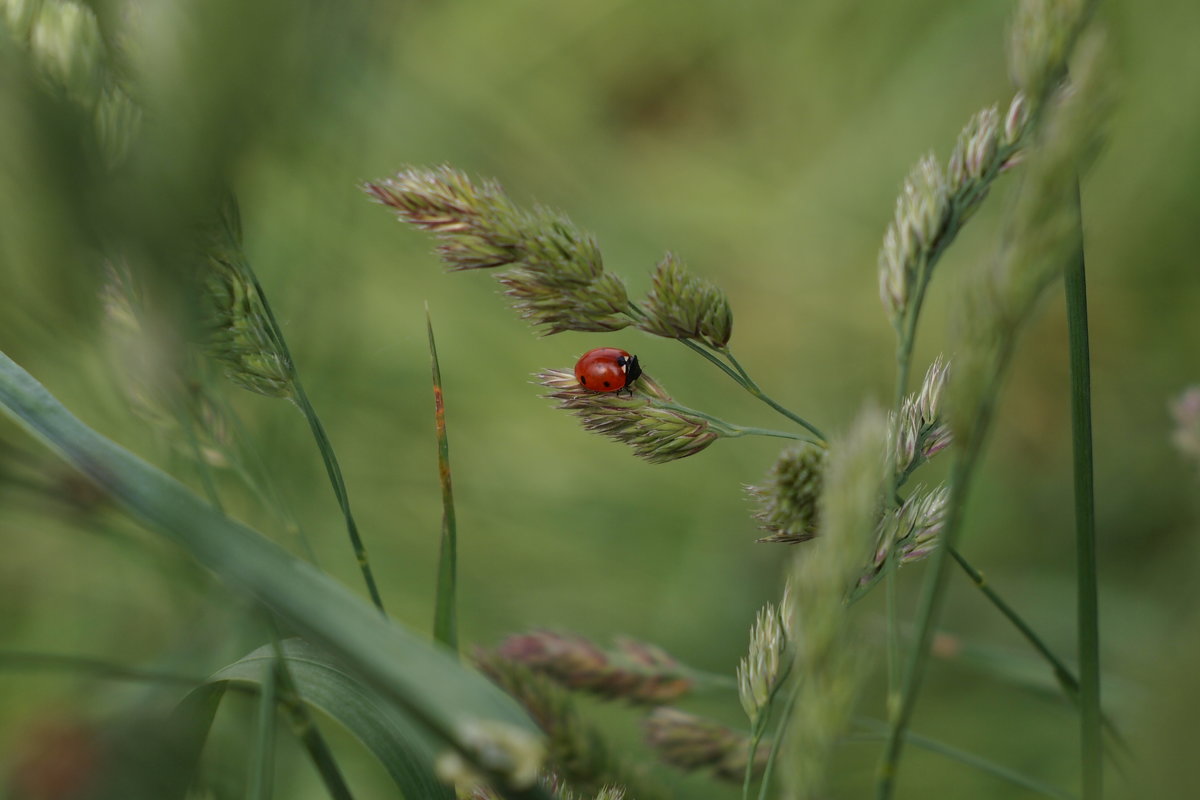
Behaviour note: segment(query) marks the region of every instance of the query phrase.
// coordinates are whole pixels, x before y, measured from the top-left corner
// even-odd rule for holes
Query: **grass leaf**
[[[407,798],[453,798],[453,793],[438,781],[433,770],[433,762],[440,748],[439,743],[408,715],[349,673],[345,666],[325,652],[302,640],[290,639],[281,642],[282,651],[297,694],[306,702],[339,722],[376,756]],[[261,692],[268,688],[263,679],[275,669],[276,652],[269,643],[221,669],[210,678],[210,684],[231,684]]]
[[[439,480],[441,485],[443,506],[442,532],[439,558],[434,633],[435,639],[453,650],[457,650],[456,586],[457,582],[457,529],[450,466],[442,382],[431,319],[426,305],[427,332],[432,365],[432,382],[435,401],[435,421],[438,451]]]
[[[0,407],[94,482],[147,527],[173,541],[233,587],[259,600],[310,642],[339,657],[348,671],[405,712],[427,734],[474,761],[478,751],[465,741],[481,722],[501,724],[540,739],[536,728],[515,702],[482,676],[462,666],[452,654],[430,644],[397,623],[389,621],[332,578],[295,557],[247,526],[228,518],[171,477],[88,428],[21,367],[0,352]]]

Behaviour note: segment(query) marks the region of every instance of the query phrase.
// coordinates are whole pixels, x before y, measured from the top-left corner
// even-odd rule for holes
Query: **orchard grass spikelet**
[[[718,350],[725,348],[729,341],[732,330],[732,314],[726,294],[713,284],[689,274],[681,260],[674,253],[668,253],[658,264],[653,277],[653,286],[647,299],[640,306],[645,315],[638,323],[638,327],[649,333],[668,338],[678,338],[698,341]]]
[[[759,613],[751,632],[748,654],[741,661],[737,669],[739,698],[753,728],[755,727],[787,673],[784,663],[787,641],[780,608],[769,603]]]
[[[685,771],[711,770],[716,777],[731,782],[741,782],[747,770],[751,741],[747,735],[714,721],[670,707],[660,707],[653,710],[646,718],[643,724],[646,742],[662,761]],[[769,743],[757,749],[751,772],[755,775],[761,775],[765,767],[770,749]]]
[[[539,206],[529,212],[517,207],[494,180],[477,183],[447,165],[432,169],[408,168],[389,179],[365,183],[363,189],[376,201],[392,209],[400,219],[435,234],[439,240],[438,254],[451,270],[510,268],[496,276],[519,314],[533,324],[543,326],[548,334],[571,330],[590,332],[615,331],[630,325],[630,302],[622,279],[605,270],[595,238],[578,230],[566,216]]]
[[[908,176],[897,199],[893,220],[885,234],[884,244],[879,256],[880,288],[881,299],[898,329],[906,315],[927,261],[950,213],[949,190],[946,179],[931,153],[920,160]]]
[[[622,699],[632,703],[657,704],[675,700],[693,689],[693,681],[678,662],[657,646],[631,639],[617,639],[615,650],[604,650],[582,636],[546,631],[535,631],[507,637],[494,651],[494,657],[522,664],[568,689],[584,691],[609,699]]]
[[[928,556],[938,544],[938,538],[944,526],[949,493],[948,487],[944,485],[926,493],[920,486],[897,508],[890,510],[879,523],[876,550],[872,566],[876,573],[883,568],[892,548],[898,548],[898,563],[905,564],[920,560]],[[866,575],[862,580],[869,581],[872,575]]]
[[[800,445],[785,449],[771,468],[761,486],[746,486],[747,494],[758,504],[753,515],[762,530],[770,534],[757,541],[795,543],[809,540],[817,534],[819,518],[818,499],[821,493],[828,451],[815,445]]]
[[[890,413],[891,448],[894,454],[894,466],[897,477],[897,486],[901,486],[914,470],[950,445],[953,437],[950,428],[942,421],[941,406],[950,365],[939,356],[929,367],[918,392],[905,398],[898,413]]]
[[[926,289],[937,261],[986,196],[993,181],[1017,161],[1030,119],[1029,103],[1024,94],[1016,93],[1002,122],[995,107],[986,108],[974,115],[960,133],[944,174],[931,153],[921,159],[908,176],[897,199],[893,220],[886,231],[879,257],[880,298],[900,338],[902,352],[909,348]]]
[[[210,309],[208,348],[212,356],[225,366],[226,375],[236,384],[248,390],[268,397],[291,398],[295,391],[295,371],[281,337],[268,311],[256,278],[243,254],[240,222],[236,206],[228,202],[222,210],[220,219],[203,239],[202,264]]]
[[[620,396],[615,392],[592,392],[580,386],[573,370],[549,369],[537,374],[538,382],[553,390],[547,397],[559,400],[558,408],[566,410],[579,417],[585,429],[629,445],[637,455],[652,463],[668,462],[699,453],[722,436],[735,435],[735,431],[724,429],[718,421],[673,403],[668,395],[644,373],[636,382],[631,396]]]

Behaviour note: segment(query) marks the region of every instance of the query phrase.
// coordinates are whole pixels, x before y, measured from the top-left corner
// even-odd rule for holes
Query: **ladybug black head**
[[[637,355],[629,356],[625,365],[626,379],[626,386],[634,382],[642,373]]]

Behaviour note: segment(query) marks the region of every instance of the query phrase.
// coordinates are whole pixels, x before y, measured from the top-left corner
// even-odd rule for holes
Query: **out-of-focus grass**
[[[603,343],[628,348],[682,402],[745,424],[776,424],[770,413],[681,346],[629,332],[537,338],[506,309],[487,275],[442,275],[427,241],[367,202],[355,184],[409,163],[446,163],[502,181],[514,197],[559,207],[599,238],[608,264],[644,292],[651,267],[668,247],[728,291],[735,311],[734,350],[767,391],[826,429],[843,429],[863,397],[887,398],[892,379],[892,333],[877,302],[875,256],[901,177],[931,147],[943,158],[970,113],[1009,94],[1002,51],[1008,3],[891,3],[512,3],[460,2],[319,8],[313,5],[178,4],[142,15],[148,33],[130,59],[147,76],[146,99],[169,119],[139,155],[137,179],[115,189],[87,172],[69,105],[48,98],[12,48],[0,48],[0,240],[0,344],[87,422],[190,480],[194,472],[166,456],[127,409],[98,333],[96,248],[113,235],[160,254],[222,176],[240,197],[248,250],[336,447],[388,609],[414,626],[431,620],[440,509],[422,301],[436,314],[448,419],[454,431],[463,641],[487,642],[530,624],[564,627],[604,639],[621,632],[658,642],[692,665],[732,673],[757,606],[773,594],[783,551],[756,544],[739,485],[759,479],[779,447],[771,441],[727,441],[677,464],[650,467],[549,409],[528,376]],[[1200,277],[1195,268],[1194,220],[1200,210],[1196,47],[1200,10],[1188,0],[1164,0],[1151,15],[1131,1],[1104,4],[1120,99],[1107,150],[1084,189],[1092,326],[1105,669],[1115,677],[1141,679],[1172,632],[1169,611],[1192,599],[1181,588],[1194,568],[1195,480],[1169,447],[1166,398],[1200,376]],[[182,660],[201,674],[237,654],[233,602],[181,559],[106,510],[62,505],[62,470],[4,422],[0,432],[34,463],[0,462],[0,644],[140,661]],[[1069,457],[1064,320],[1057,298],[1025,339],[1004,395],[993,447],[974,498],[964,549],[1061,653],[1073,648]],[[1069,714],[948,664],[933,672],[916,721],[919,730],[1051,779],[1072,781],[1076,751]],[[339,528],[339,513],[302,420],[288,407],[228,389],[326,569],[357,588],[357,571]],[[67,703],[97,715],[110,705],[74,679],[20,676],[0,688],[0,750],[47,708]],[[944,321],[957,296],[955,268],[989,255],[1003,186],[945,260],[918,343],[918,361],[953,346]],[[910,797],[952,784],[963,796],[1012,796],[1007,787],[914,751],[901,788]],[[1020,649],[1021,642],[963,580],[944,624],[966,638]],[[852,745],[839,756],[847,788],[860,788],[873,760],[871,745]],[[222,481],[234,512],[268,529],[275,523],[230,481]],[[632,715],[614,715],[612,728],[633,737]],[[100,6],[111,31],[124,24],[115,7]],[[715,710],[737,721],[735,697]],[[706,791],[689,779],[687,797]]]

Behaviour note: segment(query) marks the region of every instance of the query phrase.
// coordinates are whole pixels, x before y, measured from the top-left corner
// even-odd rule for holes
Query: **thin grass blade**
[[[426,305],[427,332],[432,365],[432,381],[435,405],[435,421],[437,441],[439,478],[442,492],[443,512],[434,626],[434,636],[440,642],[456,652],[458,647],[456,598],[457,594],[457,529],[449,455],[442,381],[434,334],[429,309]]]
[[[278,659],[262,664],[261,675],[261,684],[258,708],[258,722],[253,760],[251,766],[251,781],[247,794],[248,800],[266,800],[272,796],[274,777],[274,761],[277,717],[276,712],[278,677]]]
[[[1076,180],[1074,197],[1078,223],[1077,255],[1068,266],[1065,277],[1069,350],[1077,575],[1077,619],[1079,650],[1083,793],[1084,800],[1096,800],[1102,796],[1103,721],[1099,661],[1099,611],[1092,446],[1090,362],[1084,248],[1078,181]]]

